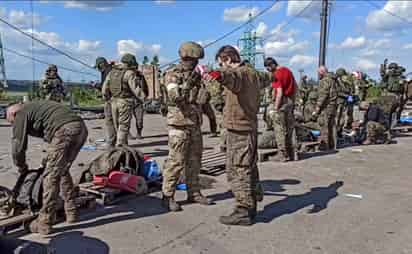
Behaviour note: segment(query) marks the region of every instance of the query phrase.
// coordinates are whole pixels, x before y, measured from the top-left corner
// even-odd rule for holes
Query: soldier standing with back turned
[[[116,140],[116,146],[127,145],[133,108],[135,103],[135,98],[142,96],[142,84],[144,81],[144,77],[136,72],[137,62],[135,56],[131,54],[125,54],[121,59],[121,63],[114,65],[103,85],[102,90],[102,95],[110,99],[114,125],[117,133]]]
[[[315,121],[319,118],[318,122],[320,126],[321,132],[319,150],[323,151],[328,150],[336,150],[336,123],[337,95],[337,86],[334,75],[330,74],[325,66],[320,66],[318,70],[319,77],[320,77],[318,97],[316,110],[312,113],[312,120]]]
[[[42,97],[47,100],[50,100],[58,102],[62,102],[65,96],[65,91],[62,80],[58,74],[58,70],[56,65],[52,64],[53,65],[49,65],[46,71],[44,79],[40,81],[40,86]]]
[[[203,149],[203,145],[201,127],[202,112],[200,107],[197,103],[197,98],[201,83],[201,75],[195,69],[199,60],[204,57],[204,50],[200,45],[194,42],[185,42],[179,48],[180,63],[166,71],[165,80],[168,97],[167,101],[168,105],[167,122],[169,129],[169,153],[163,173],[162,200],[162,206],[168,210],[176,212],[181,210],[181,207],[174,198],[177,182],[184,171],[187,188],[187,200],[192,203],[199,203],[205,205],[209,205],[210,201],[200,193],[200,188],[199,177],[201,165],[201,160]]]

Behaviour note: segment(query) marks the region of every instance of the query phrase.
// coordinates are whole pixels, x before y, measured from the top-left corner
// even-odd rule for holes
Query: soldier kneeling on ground
[[[364,108],[365,106],[367,110],[365,114],[364,123],[366,127],[366,140],[361,144],[368,145],[380,143],[389,143],[391,139],[388,129],[389,121],[385,115],[383,110],[377,105],[376,100],[369,103],[365,103]]]
[[[66,107],[57,102],[47,101],[11,105],[7,110],[7,121],[11,123],[13,128],[12,133],[12,158],[20,174],[26,174],[29,168],[26,162],[26,153],[28,142],[28,135],[32,136],[42,138],[49,144],[47,156],[43,163],[45,168],[43,175],[43,191],[42,206],[40,210],[38,218],[30,224],[30,231],[33,233],[39,233],[45,235],[52,233],[52,227],[56,213],[57,201],[60,191],[63,197],[66,221],[70,223],[76,222],[77,218],[77,209],[74,201],[75,195],[75,191],[69,169],[87,138],[88,132],[86,126],[81,118]]]

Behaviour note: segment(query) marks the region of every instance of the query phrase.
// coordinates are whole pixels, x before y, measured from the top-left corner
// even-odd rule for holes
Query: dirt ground
[[[218,221],[218,216],[230,213],[233,205],[233,198],[227,192],[228,188],[224,174],[214,178],[217,182],[203,193],[215,200],[216,205],[205,207],[198,205],[184,205],[181,213],[166,213],[160,206],[160,193],[153,193],[147,196],[128,200],[115,206],[99,208],[94,212],[81,214],[82,221],[74,225],[58,224],[56,234],[45,237],[37,235],[24,235],[19,238],[46,244],[50,243],[59,253],[113,253],[170,254],[209,253],[224,254],[228,253],[319,254],[367,254],[371,253],[392,254],[412,254],[412,196],[410,192],[412,179],[410,158],[412,154],[412,135],[396,138],[396,144],[362,147],[349,147],[329,155],[314,155],[300,161],[285,164],[266,162],[259,165],[261,178],[265,191],[265,198],[259,205],[259,211],[256,224],[250,227],[232,227],[221,225]],[[167,154],[167,131],[164,119],[157,115],[146,115],[145,120],[144,141],[130,141],[161,164]],[[0,122],[0,185],[12,187],[17,175],[10,157],[10,141],[11,130],[4,122]],[[41,140],[32,139],[29,146],[28,161],[33,168],[39,165],[45,146]],[[87,121],[91,142],[104,137],[103,120]],[[81,163],[88,164],[100,151],[82,151],[72,168],[73,175],[81,170]],[[205,149],[215,149],[218,138],[210,138],[204,135]],[[179,191],[176,199],[184,201],[184,192]],[[203,128],[208,129],[206,120]]]

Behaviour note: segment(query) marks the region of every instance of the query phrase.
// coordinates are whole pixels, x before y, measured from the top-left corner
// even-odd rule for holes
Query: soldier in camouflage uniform
[[[355,95],[356,95],[360,98],[359,99],[361,102],[366,100],[367,96],[367,91],[369,87],[369,85],[367,81],[366,83],[365,76],[362,72],[358,71],[355,71],[353,74],[354,81]]]
[[[336,121],[337,97],[338,97],[336,81],[334,75],[328,72],[326,67],[322,66],[317,69],[320,77],[319,88],[319,96],[316,109],[312,114],[312,120],[314,121],[318,120],[321,130],[320,143],[319,150],[336,150]]]
[[[230,46],[224,46],[217,51],[216,59],[221,67],[218,71],[209,72],[207,79],[211,79],[216,80],[225,87],[225,105],[223,115],[224,119],[223,124],[227,131],[227,151],[226,174],[236,201],[236,205],[233,213],[228,216],[221,216],[219,220],[222,224],[233,225],[253,225],[256,214],[258,197],[257,186],[259,178],[257,163],[257,114],[259,109],[260,99],[260,90],[271,84],[271,76],[267,73],[261,73],[249,66],[241,63],[240,55],[234,47]]]
[[[133,112],[135,119],[137,133],[136,138],[139,139],[143,139],[142,133],[144,120],[144,102],[146,99],[149,93],[147,82],[142,73],[139,72],[136,67],[137,76],[142,76],[143,78],[141,82],[141,88],[142,92],[140,93],[140,97],[136,97]]]
[[[402,107],[403,102],[404,98],[405,86],[403,74],[406,70],[401,66],[396,63],[391,63],[386,67],[387,59],[385,61],[381,68],[380,72],[382,80],[382,87],[384,87],[384,91],[382,95],[393,98],[390,106],[389,104],[390,111],[389,118],[392,126],[396,125],[400,118]]]
[[[44,79],[40,81],[40,86],[41,92],[43,99],[50,100],[58,102],[62,102],[65,96],[65,91],[62,80],[58,74],[58,70],[56,65],[49,65],[46,71]]]
[[[103,96],[104,100],[105,100],[104,109],[105,120],[106,134],[107,141],[106,142],[107,147],[110,148],[114,147],[116,143],[116,132],[113,121],[112,111],[111,107],[110,98],[108,97]],[[106,78],[112,69],[112,65],[108,63],[108,61],[103,57],[98,57],[96,60],[95,68],[101,73],[101,79],[100,84],[96,87],[101,89],[101,88]]]
[[[382,140],[385,142],[390,142],[390,136],[388,132],[388,124],[389,122],[384,112],[378,105],[375,100],[367,105],[367,110],[365,114],[364,123],[367,129],[367,137],[363,144],[365,145],[376,144],[378,140]]]
[[[307,102],[305,105],[303,115],[304,122],[303,126],[314,130],[318,130],[321,128],[320,127],[317,121],[313,121],[312,118],[312,113],[315,112],[317,107],[318,93],[316,89],[314,89],[309,93]]]
[[[266,58],[264,64],[266,69],[274,75],[275,81],[273,84],[274,89],[273,108],[272,118],[273,120],[273,125],[276,137],[276,141],[278,149],[278,153],[274,160],[282,162],[286,162],[294,159],[293,132],[295,127],[294,114],[294,105],[297,92],[297,85],[292,73],[288,68],[281,66],[272,58]]]
[[[273,119],[270,115],[270,112],[273,111],[273,89],[271,86],[264,88],[263,100],[264,108],[263,119],[266,125],[266,131],[273,131]]]
[[[43,160],[45,169],[43,176],[43,193],[42,206],[37,219],[30,224],[30,230],[34,233],[47,234],[51,233],[56,213],[58,199],[60,191],[64,200],[64,206],[67,222],[72,223],[77,220],[77,209],[74,201],[75,193],[73,182],[69,169],[87,138],[87,129],[82,119],[66,107],[56,102],[48,101],[46,102],[32,102],[25,104],[16,104],[9,107],[7,111],[7,120],[13,125],[12,138],[12,156],[14,163],[17,167],[20,174],[25,174],[28,170],[28,166],[26,163],[26,150],[28,145],[29,135],[44,139],[49,145],[47,151],[47,158]]]
[[[217,129],[216,116],[210,102],[211,100],[211,95],[209,91],[207,89],[203,81],[202,85],[199,91],[197,104],[198,103],[200,105],[202,112],[202,113],[206,115],[209,121],[211,137],[217,137]]]
[[[124,54],[121,59],[121,63],[114,65],[111,71],[105,81],[102,88],[102,93],[106,98],[110,98],[110,102],[112,107],[113,122],[117,133],[116,140],[116,146],[127,145],[128,143],[128,138],[131,120],[133,113],[132,113],[136,98],[141,98],[144,92],[142,88],[145,81],[143,75],[136,71],[137,63],[135,56],[130,54]]]
[[[299,89],[297,94],[297,98],[298,97],[296,101],[297,107],[296,109],[301,112],[305,111],[304,110],[304,108],[309,98],[309,95],[312,90],[313,90],[313,86],[308,83],[306,74],[301,79],[299,83]]]
[[[337,83],[337,89],[338,93],[337,104],[336,123],[337,135],[342,137],[342,132],[345,125],[345,116],[350,117],[350,109],[347,109],[353,101],[351,87],[349,78],[345,69],[340,68],[336,71]],[[348,121],[352,122],[354,120],[348,119]],[[353,107],[352,112],[353,114]]]
[[[212,91],[211,96],[211,103],[215,110],[216,114],[217,123],[218,123],[220,139],[219,146],[220,151],[226,151],[226,131],[224,127],[223,126],[223,111],[225,103],[225,99],[224,88],[221,84],[215,81],[211,81],[207,83],[207,84],[210,89],[208,90]]]
[[[192,203],[194,202],[209,206],[210,201],[201,194],[200,190],[199,177],[201,165],[201,160],[203,147],[201,130],[202,118],[202,112],[200,107],[197,103],[198,92],[201,86],[201,74],[195,70],[198,61],[204,57],[204,50],[200,45],[194,42],[185,42],[180,47],[179,52],[180,58],[180,63],[166,71],[165,80],[168,96],[168,108],[167,121],[169,128],[169,153],[163,173],[162,200],[162,206],[171,211],[181,211],[180,205],[175,201],[174,197],[176,186],[182,173],[184,173],[187,189],[188,201]]]

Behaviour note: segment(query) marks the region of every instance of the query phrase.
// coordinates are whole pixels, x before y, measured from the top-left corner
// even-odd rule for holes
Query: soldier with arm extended
[[[182,173],[184,173],[187,187],[187,200],[191,203],[196,202],[204,205],[208,205],[212,202],[201,194],[199,178],[203,148],[203,143],[201,131],[202,117],[202,112],[200,107],[197,102],[197,98],[201,82],[201,75],[195,69],[199,60],[204,57],[204,50],[198,43],[192,42],[184,42],[179,49],[180,62],[175,66],[166,72],[165,79],[168,97],[168,105],[167,122],[169,129],[169,152],[166,165],[163,172],[162,199],[162,206],[170,211],[181,211],[181,206],[174,200],[176,186]]]
[[[220,48],[216,55],[216,59],[221,67],[218,71],[214,71],[208,74],[208,79],[216,80],[225,87],[225,105],[223,115],[223,124],[227,131],[227,160],[226,171],[229,184],[235,197],[236,203],[233,213],[228,216],[221,216],[219,220],[222,224],[233,225],[249,225],[253,224],[256,216],[258,187],[257,186],[259,178],[257,163],[257,130],[258,124],[257,117],[260,101],[260,89],[271,84],[271,75],[257,72],[254,68],[241,63],[240,55],[234,47],[228,45]]]
[[[28,147],[28,140],[30,136],[44,139],[48,144],[47,154],[44,172],[42,206],[40,210],[38,218],[30,224],[30,231],[33,233],[48,234],[52,232],[52,227],[56,213],[58,199],[60,192],[64,200],[64,207],[67,222],[75,222],[77,219],[77,210],[74,202],[75,192],[72,178],[69,171],[73,161],[75,160],[80,150],[87,138],[87,129],[82,119],[67,107],[56,102],[52,101],[38,101],[25,104],[14,104],[7,109],[7,119],[12,125],[12,158],[20,174],[24,174],[28,169],[26,162],[26,151]]]
[[[321,130],[320,143],[319,150],[336,150],[336,114],[337,104],[336,106],[338,96],[337,91],[337,86],[334,75],[330,74],[325,66],[320,66],[318,72],[320,78],[317,105],[316,109],[312,115],[312,120],[315,121],[319,118],[318,122],[320,126]]]
[[[111,148],[115,146],[116,142],[116,131],[114,126],[112,113],[110,97],[111,97],[109,92],[106,96],[103,96],[104,102],[104,109],[106,133],[106,137],[107,139],[106,144],[108,148]],[[96,60],[95,68],[101,73],[101,77],[100,84],[96,85],[96,89],[100,87],[100,91],[107,77],[112,69],[112,65],[108,63],[108,61],[103,57],[98,57]]]
[[[111,71],[103,84],[102,91],[103,96],[110,98],[113,118],[114,125],[116,130],[116,146],[127,145],[130,128],[131,119],[133,114],[133,109],[135,102],[135,98],[142,96],[143,92],[141,88],[142,87],[143,77],[137,75],[136,72],[137,62],[135,56],[127,53],[122,56],[121,63],[114,65]]]

